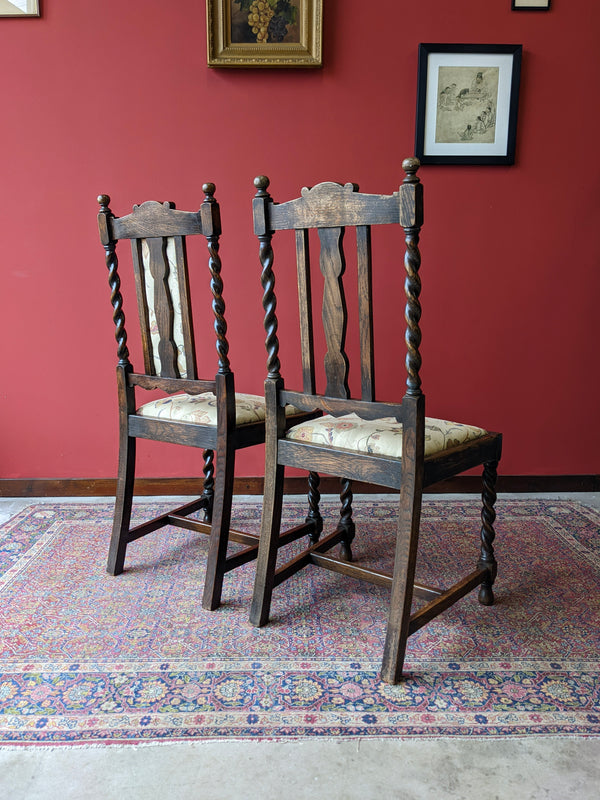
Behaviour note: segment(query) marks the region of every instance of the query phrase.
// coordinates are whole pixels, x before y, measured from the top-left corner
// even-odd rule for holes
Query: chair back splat
[[[230,366],[219,245],[221,230],[220,208],[214,196],[215,186],[209,182],[203,186],[205,196],[198,212],[178,211],[173,203],[150,201],[134,206],[131,214],[117,218],[109,208],[110,198],[101,194],[98,224],[108,270],[117,346],[117,380],[120,425],[119,467],[115,510],[107,569],[113,576],[122,572],[129,543],[168,524],[210,535],[202,605],[207,609],[215,609],[220,602],[224,576],[228,571],[257,557],[257,536],[230,528],[236,450],[264,442],[264,397],[236,393],[233,373]],[[136,442],[141,438],[201,448],[204,479],[200,497],[134,527],[130,527],[135,474]],[[215,339],[204,343],[201,365],[203,378],[199,374],[191,304],[188,259],[186,243],[191,236],[204,236],[208,250],[208,270]],[[130,360],[117,252],[119,241],[130,240],[139,320],[139,332],[144,365],[143,372],[136,373]],[[138,405],[135,391],[158,390],[165,396]],[[242,543],[244,547],[228,555],[228,541]],[[289,421],[303,418],[289,410]],[[202,519],[192,515],[202,512]]]
[[[481,604],[493,604],[492,585],[497,574],[493,547],[496,468],[501,454],[501,435],[474,426],[426,417],[421,381],[421,294],[419,238],[423,219],[423,187],[417,174],[419,162],[411,157],[403,162],[404,178],[398,190],[390,195],[361,194],[357,185],[327,182],[302,190],[300,197],[278,204],[269,193],[269,178],[258,176],[253,204],[254,227],[259,243],[267,356],[265,494],[256,576],[250,618],[255,626],[268,623],[273,589],[306,566],[315,565],[390,588],[390,601],[381,673],[382,679],[393,684],[401,679],[408,636],[477,586]],[[422,491],[428,486],[478,465],[483,467],[483,506],[477,565],[469,575],[445,590],[414,583],[418,550]],[[386,277],[373,271],[372,234],[382,226],[395,226],[405,235],[396,263],[404,262],[404,335],[386,340],[376,355],[388,370],[397,371],[403,360],[407,369],[404,397],[383,401],[376,393],[375,366],[373,274],[381,287]],[[352,482],[357,480],[399,491],[398,519],[395,545],[392,549],[393,569],[390,573],[353,563],[351,545],[356,532],[352,508]],[[289,389],[283,380],[279,349],[275,271],[288,268],[284,258],[275,262],[273,238],[279,231],[294,231],[300,325],[299,340],[302,388]],[[302,468],[308,472],[308,513],[304,524],[281,533],[284,467]],[[321,473],[341,477],[341,512],[335,531],[322,536],[319,484]],[[306,549],[287,563],[277,565],[277,550],[289,541],[308,536]],[[303,422],[286,427],[285,408],[291,405],[311,416]],[[356,331],[358,346],[353,349],[345,344],[349,327]],[[360,391],[352,397],[352,367],[360,377]],[[347,303],[346,290],[349,285],[357,288],[357,303]],[[322,335],[312,312],[321,303]],[[311,250],[316,250],[320,276],[312,269]],[[425,601],[413,611],[413,598]],[[315,352],[325,349],[321,365]],[[329,552],[339,543],[339,557]]]

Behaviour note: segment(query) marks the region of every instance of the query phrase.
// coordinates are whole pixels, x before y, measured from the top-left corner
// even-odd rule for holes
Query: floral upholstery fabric
[[[149,402],[141,406],[136,413],[141,416],[167,420],[172,420],[207,425],[217,425],[217,403],[215,395],[210,392],[197,395],[179,394]],[[242,425],[265,420],[265,403],[263,397],[247,394],[236,394],[236,425]],[[292,406],[286,406],[286,415],[292,415],[299,412]]]
[[[355,413],[337,417],[328,415],[299,424],[289,429],[285,438],[293,440],[324,444],[345,449],[400,458],[402,454],[402,425],[392,417],[373,420],[362,420]],[[477,427],[433,418],[425,418],[425,456],[432,455],[485,435],[487,431]]]
[[[176,257],[175,243],[173,238],[168,238],[166,252],[169,268],[167,280],[173,304],[173,338],[177,348],[177,362],[180,378],[187,378],[187,366],[184,348],[183,326]],[[154,365],[157,376],[161,374],[161,364],[159,354],[160,337],[157,323],[154,300],[154,280],[150,268],[150,256],[147,242],[144,238],[142,242],[142,260],[144,268],[144,279],[148,308],[150,331]]]

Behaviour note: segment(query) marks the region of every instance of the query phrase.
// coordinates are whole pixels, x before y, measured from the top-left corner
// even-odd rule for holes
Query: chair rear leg
[[[281,523],[283,492],[284,466],[278,464],[273,473],[266,478],[264,494],[260,537],[253,594],[249,618],[251,624],[257,627],[267,624],[269,618],[271,601],[272,597]]]
[[[214,463],[214,450],[205,450],[203,453],[204,465],[203,469],[204,477],[203,489],[202,494],[202,498],[206,500],[206,504],[204,508],[204,521],[208,523],[212,522],[214,499],[214,474],[215,470]]]
[[[352,561],[352,555],[351,544],[355,536],[355,525],[352,518],[352,501],[353,497],[352,486],[352,481],[344,478],[340,479],[341,485],[340,498],[341,502],[340,519],[338,525],[338,530],[344,531],[344,538],[340,546],[340,558],[348,562]]]
[[[496,485],[498,461],[484,463],[482,500],[483,504],[481,516],[482,521],[481,536],[481,552],[477,567],[487,569],[487,574],[479,589],[478,598],[479,602],[484,605],[492,605],[495,601],[492,587],[497,573],[497,563],[494,556],[493,542],[495,537],[494,524],[496,514],[494,506],[497,497],[495,489]]]
[[[123,573],[130,524],[132,505],[135,472],[136,450],[136,439],[128,436],[125,430],[120,438],[118,478],[112,531],[107,564],[107,572],[114,576]]]
[[[309,472],[308,477],[308,496],[309,512],[305,520],[308,523],[313,523],[314,528],[309,535],[310,543],[316,543],[319,539],[323,529],[323,520],[320,511],[320,503],[321,495],[319,490],[320,480],[320,475],[315,472]]]
[[[211,512],[212,521],[204,587],[202,603],[202,607],[207,610],[215,610],[220,605],[227,554],[229,532],[231,521],[231,515],[235,460],[235,452],[232,448],[229,453],[225,452],[217,458],[216,478]]]

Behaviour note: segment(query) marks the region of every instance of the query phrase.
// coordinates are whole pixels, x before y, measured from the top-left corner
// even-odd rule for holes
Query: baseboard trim
[[[67,479],[0,479],[0,497],[61,497],[114,496],[116,489],[116,479],[90,479],[71,478]],[[499,493],[600,492],[600,475],[569,475],[515,476],[499,476],[497,489]],[[195,478],[143,478],[136,480],[135,493],[147,496],[158,495],[198,495],[202,488],[202,480]],[[428,489],[427,493],[479,493],[481,489],[481,478],[475,475],[463,475],[439,483]],[[259,477],[235,478],[234,494],[261,495],[263,491],[263,478]],[[306,490],[306,479],[302,477],[285,478],[285,492],[291,494],[304,494]],[[321,494],[336,494],[339,490],[339,480],[323,476],[320,486]],[[354,493],[378,493],[383,491],[382,487],[354,482]]]

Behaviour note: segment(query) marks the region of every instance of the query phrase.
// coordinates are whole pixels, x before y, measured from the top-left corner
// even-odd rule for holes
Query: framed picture
[[[432,44],[419,44],[415,155],[425,164],[457,164],[503,165],[514,164],[522,45]]]
[[[322,62],[322,0],[207,0],[207,60],[210,67],[320,67]]]
[[[512,10],[550,10],[551,0],[512,0]]]
[[[0,16],[5,17],[38,16],[40,15],[39,6],[39,0],[0,0]]]

